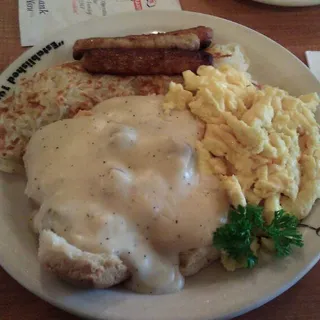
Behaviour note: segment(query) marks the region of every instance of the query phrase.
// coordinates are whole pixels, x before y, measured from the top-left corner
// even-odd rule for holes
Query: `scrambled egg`
[[[260,86],[254,84],[249,74],[238,70],[229,65],[224,64],[216,68],[209,66],[201,66],[195,74],[189,70],[183,73],[184,85],[171,83],[168,93],[165,98],[164,109],[168,114],[173,109],[180,109],[189,108],[191,112],[206,123],[206,131],[203,140],[198,142],[197,147],[200,170],[207,173],[211,173],[219,176],[233,206],[244,205],[248,203],[264,205],[266,220],[270,222],[273,218],[275,211],[282,208],[301,219],[307,216],[316,200],[320,195],[320,140],[319,127],[315,119],[315,111],[320,101],[317,94],[313,93],[297,97],[290,96],[286,91],[270,86]]]

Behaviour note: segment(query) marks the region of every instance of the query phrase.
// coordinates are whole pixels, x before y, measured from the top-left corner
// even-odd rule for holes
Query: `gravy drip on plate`
[[[203,134],[201,124],[187,111],[176,111],[170,115],[164,115],[161,108],[163,97],[127,97],[108,100],[95,107],[90,116],[79,116],[73,119],[59,121],[36,132],[29,143],[24,158],[28,180],[26,194],[41,206],[34,219],[34,226],[37,232],[46,229],[50,229],[67,240],[71,244],[82,250],[94,253],[110,253],[118,255],[130,269],[132,276],[127,285],[134,291],[152,293],[162,293],[178,291],[183,287],[184,280],[179,271],[179,253],[190,249],[211,245],[213,232],[221,223],[228,209],[228,205],[225,195],[219,188],[218,180],[212,176],[200,178],[197,168],[195,145],[197,137]]]

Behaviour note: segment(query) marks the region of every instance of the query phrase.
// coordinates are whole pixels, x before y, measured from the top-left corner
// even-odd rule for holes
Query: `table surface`
[[[273,39],[290,50],[305,63],[304,51],[309,50],[320,50],[320,6],[304,8],[288,8],[274,7],[243,0],[180,0],[184,10],[200,12],[225,18],[247,26],[256,30]],[[320,262],[300,282],[276,299],[260,308],[238,318],[238,320],[299,320],[320,320]],[[0,268],[0,320],[35,320],[40,319],[55,320],[74,320],[78,318],[57,309],[28,292]],[[25,49],[20,46],[19,36],[17,0],[0,0],[0,72],[20,55]]]

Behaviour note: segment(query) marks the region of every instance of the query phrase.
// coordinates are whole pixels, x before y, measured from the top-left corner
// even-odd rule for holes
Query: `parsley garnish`
[[[277,256],[281,257],[285,257],[291,254],[292,250],[292,245],[303,247],[303,242],[302,235],[297,229],[299,222],[298,218],[292,215],[288,214],[283,210],[275,211],[275,216],[271,224],[265,227],[267,235],[274,241]]]
[[[252,268],[258,263],[258,258],[251,248],[253,241],[259,240],[262,235],[273,240],[277,257],[285,257],[291,254],[292,250],[292,245],[303,247],[302,235],[297,229],[299,221],[296,217],[285,212],[284,210],[276,211],[275,217],[269,226],[263,219],[263,207],[252,205],[247,205],[246,207],[238,206],[238,209],[230,209],[229,214],[229,222],[216,230],[213,235],[213,244],[216,248],[225,252],[230,257],[239,262],[244,260],[247,268]]]

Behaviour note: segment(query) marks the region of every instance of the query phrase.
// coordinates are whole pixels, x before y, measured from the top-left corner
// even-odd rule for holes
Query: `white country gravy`
[[[178,291],[183,287],[184,280],[179,271],[179,253],[192,248],[200,248],[211,244],[213,231],[219,226],[228,209],[228,204],[225,194],[220,190],[217,179],[212,176],[200,178],[197,168],[196,152],[194,148],[197,136],[204,134],[201,124],[187,111],[176,111],[170,115],[164,115],[161,108],[163,97],[138,97],[114,98],[101,103],[92,110],[92,115],[78,117],[53,123],[36,132],[28,144],[24,158],[28,180],[26,194],[38,203],[40,208],[34,219],[34,225],[37,232],[49,228],[72,244],[82,250],[94,253],[116,253],[130,269],[132,276],[129,285],[134,291],[158,293]]]

